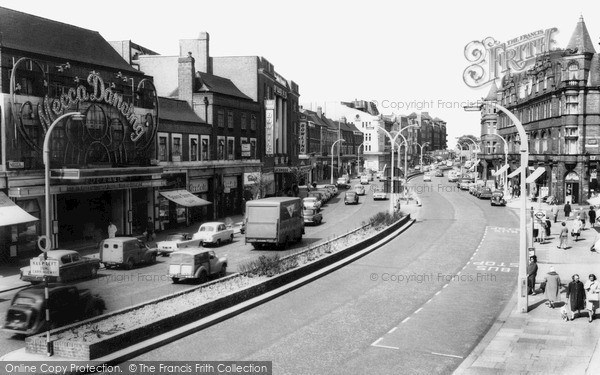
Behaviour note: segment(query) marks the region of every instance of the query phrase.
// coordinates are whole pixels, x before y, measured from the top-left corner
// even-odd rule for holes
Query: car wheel
[[[231,233],[229,242],[232,243],[233,243],[234,235],[232,234]]]
[[[199,282],[202,284],[207,282],[208,280],[208,276],[206,272],[204,271],[200,274],[199,278]]]
[[[95,305],[91,313],[91,317],[94,317],[102,315],[103,310],[99,305]]]
[[[126,269],[130,270],[134,268],[134,262],[132,258],[129,258],[126,264]]]
[[[252,243],[253,248],[259,250],[257,249],[261,249],[262,245],[259,243]]]
[[[90,278],[94,278],[96,277],[98,272],[98,268],[94,267],[92,267],[90,274]]]
[[[219,238],[216,242],[216,246],[219,247],[221,246],[221,241]]]
[[[222,277],[226,276],[226,270],[227,266],[225,265],[223,265],[220,272],[219,271],[219,276]]]
[[[173,277],[172,280],[173,283],[176,284],[180,282],[180,279],[175,277]]]
[[[150,263],[152,264],[156,263],[156,254],[152,254],[150,259]]]
[[[169,254],[167,252],[163,252],[161,255],[164,257],[167,257]]]

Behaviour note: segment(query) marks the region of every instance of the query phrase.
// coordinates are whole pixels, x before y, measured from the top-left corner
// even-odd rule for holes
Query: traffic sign
[[[536,218],[541,220],[541,219],[545,218],[546,215],[545,214],[543,211],[539,211],[534,214],[534,215]]]
[[[58,260],[52,259],[45,259],[35,258],[30,260],[30,271],[31,275],[36,276],[54,276],[59,277],[59,264]]]

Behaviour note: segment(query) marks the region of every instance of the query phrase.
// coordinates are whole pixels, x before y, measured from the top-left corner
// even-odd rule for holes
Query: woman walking
[[[572,282],[569,283],[566,290],[566,297],[568,300],[571,312],[571,317],[566,320],[575,320],[575,310],[579,316],[582,310],[585,309],[585,291],[583,283],[579,279],[579,275],[575,273],[572,277]]]
[[[596,310],[599,306],[600,285],[597,280],[595,274],[590,274],[587,281],[584,286],[586,293],[586,310],[588,310],[589,316],[589,322],[591,323]]]
[[[553,266],[551,266],[548,273],[544,276],[544,282],[543,282],[545,286],[544,291],[544,295],[547,300],[546,304],[551,308],[554,308],[556,302],[560,302],[560,287],[561,283],[559,275],[556,272]]]
[[[561,222],[561,230],[559,236],[560,243],[559,244],[558,248],[566,250],[567,249],[567,245],[569,232],[565,222]]]
[[[575,242],[577,242],[579,239],[581,231],[582,225],[582,221],[576,218],[573,222],[571,232],[572,236],[575,238]]]

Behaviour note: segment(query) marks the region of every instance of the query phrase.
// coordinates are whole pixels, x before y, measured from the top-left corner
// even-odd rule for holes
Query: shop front
[[[243,194],[242,183],[242,176],[223,176],[223,186],[222,203],[223,207],[222,214],[223,216],[227,216],[239,214],[243,214],[242,203]]]
[[[39,203],[36,199],[29,199],[16,203],[9,199],[5,193],[0,192],[0,264],[8,263],[12,259],[16,259],[19,255],[26,256],[32,256],[38,254],[37,241],[38,237],[41,233],[41,224],[39,220],[41,213]]]
[[[213,184],[212,178],[198,178],[200,177],[190,178],[188,186],[188,191],[203,200],[211,202],[214,200],[213,193],[209,191],[209,187]],[[190,223],[199,223],[212,220],[214,219],[213,211],[209,205],[204,205],[200,206],[194,206],[189,209],[189,213]]]

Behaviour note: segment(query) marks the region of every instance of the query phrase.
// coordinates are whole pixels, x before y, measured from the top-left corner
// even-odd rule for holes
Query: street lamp
[[[50,200],[50,164],[49,147],[51,134],[55,127],[64,119],[72,116],[74,120],[81,121],[85,118],[80,112],[69,112],[58,117],[51,125],[46,132],[43,145],[43,161],[45,168],[45,235],[40,237],[38,241],[38,245],[44,254],[44,260],[47,260],[47,251],[53,248],[53,245],[51,229],[51,217],[50,213],[51,209]],[[48,280],[47,276],[44,276],[45,291],[46,319],[47,327],[50,327],[50,317],[48,304],[47,302],[49,294],[48,287]],[[52,351],[50,341],[50,328],[47,329],[46,334],[47,355],[51,357]],[[42,247],[40,239],[45,239],[44,247]]]
[[[361,147],[363,147],[365,142],[362,142],[357,148],[357,174],[360,174],[360,162],[359,151]],[[363,149],[363,157],[364,155],[364,147]]]
[[[420,148],[420,163],[422,169],[423,163],[423,149],[424,147],[429,145],[429,142],[425,142],[423,145],[416,143]]]
[[[519,283],[518,308],[521,313],[528,313],[527,269],[528,263],[527,242],[527,215],[526,188],[525,181],[529,155],[529,151],[526,132],[522,124],[516,116],[509,110],[493,101],[489,101],[483,100],[482,104],[474,106],[464,106],[465,110],[473,110],[480,111],[482,105],[491,105],[504,113],[514,124],[521,140],[520,145],[520,163],[521,167],[520,176],[521,181],[520,186],[520,225],[519,268],[518,277]]]
[[[331,178],[330,183],[333,184],[334,184],[333,179],[334,179],[333,174],[333,167],[334,159],[333,150],[335,145],[339,142],[345,142],[345,140],[343,139],[338,139],[332,144],[331,149]]]
[[[501,138],[504,143],[505,159],[505,165],[508,165],[508,144],[504,137],[498,134],[492,133],[488,133],[490,134],[482,134],[482,140],[484,136],[496,136],[500,138]],[[507,177],[508,173],[507,169],[504,173],[504,183],[503,181],[504,186],[505,196],[508,194]]]

